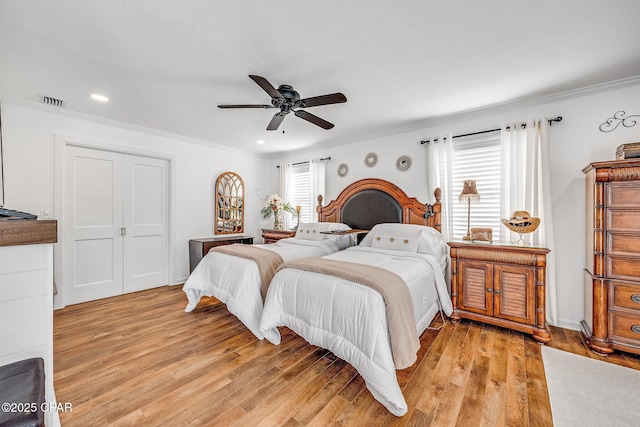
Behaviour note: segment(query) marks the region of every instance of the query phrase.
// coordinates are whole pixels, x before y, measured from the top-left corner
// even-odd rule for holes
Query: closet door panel
[[[71,146],[66,150],[65,189],[65,234],[64,253],[67,276],[66,290],[69,304],[77,303],[122,294],[123,249],[121,233],[122,221],[122,173],[121,169],[122,154]]]
[[[132,292],[168,284],[168,187],[168,161],[144,157],[127,156],[125,164],[126,171],[125,180],[124,226],[126,230],[124,241],[125,248],[124,293]]]

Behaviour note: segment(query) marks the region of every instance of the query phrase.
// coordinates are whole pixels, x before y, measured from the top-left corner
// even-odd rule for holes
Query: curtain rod
[[[464,134],[460,135],[456,135],[452,136],[452,139],[463,137],[476,135],[493,132],[500,131],[502,128],[493,129]],[[553,122],[559,122],[563,120],[562,116],[558,116],[548,120],[550,127]],[[429,139],[427,140],[423,140],[419,143],[423,144],[427,144],[430,142],[437,142],[439,138],[434,138],[433,140]],[[526,128],[526,124],[522,124],[522,129]],[[508,127],[505,129],[510,130],[510,128]]]
[[[302,161],[304,162],[300,162],[292,163],[292,165],[298,165],[302,164],[309,163],[309,161]],[[324,158],[320,158],[320,161],[330,161],[331,159],[330,155],[329,157]],[[280,165],[275,166],[278,168],[280,168]]]

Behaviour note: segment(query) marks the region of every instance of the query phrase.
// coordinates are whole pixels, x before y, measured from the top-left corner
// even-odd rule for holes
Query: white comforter
[[[395,415],[402,416],[407,412],[407,405],[398,383],[391,351],[384,303],[380,294],[368,287],[334,277],[295,269],[282,269],[273,278],[266,297],[259,331],[274,344],[279,344],[280,337],[277,326],[287,326],[312,344],[331,350],[334,354],[353,365],[362,376],[373,396]],[[452,304],[447,289],[440,260],[431,255],[358,246],[327,256],[329,258],[372,265],[390,270],[403,278],[410,290],[413,300],[418,335],[422,334],[438,311],[440,305],[448,316],[452,311]]]
[[[206,296],[214,296],[226,305],[228,310],[236,316],[255,335],[261,340],[266,336],[259,331],[259,325],[263,307],[263,302],[261,294],[261,278],[256,263],[248,259],[238,257],[213,251],[208,253],[195,268],[183,286],[183,290],[187,296],[189,301],[185,311],[190,312],[195,309],[201,297]],[[307,257],[317,257],[327,255],[346,248],[349,243],[349,235],[345,237],[316,241],[293,238],[282,239],[273,244],[255,246],[276,252],[286,261]]]

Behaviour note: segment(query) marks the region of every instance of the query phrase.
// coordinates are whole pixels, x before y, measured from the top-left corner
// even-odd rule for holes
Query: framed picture
[[[492,229],[490,228],[471,228],[470,230],[471,236],[471,240],[473,241],[477,241],[492,242]]]

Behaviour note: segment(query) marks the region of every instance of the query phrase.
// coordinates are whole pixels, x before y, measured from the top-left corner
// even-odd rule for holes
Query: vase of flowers
[[[279,230],[283,229],[283,220],[282,216],[285,211],[291,213],[295,212],[294,211],[288,202],[285,202],[276,194],[267,197],[264,204],[263,208],[261,210],[261,214],[263,219],[274,217],[274,223],[273,227],[275,230]]]

